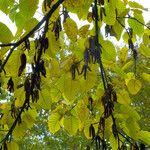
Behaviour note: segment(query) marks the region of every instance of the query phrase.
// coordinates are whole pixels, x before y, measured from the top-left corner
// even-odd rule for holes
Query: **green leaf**
[[[142,45],[141,43],[140,48],[137,49],[141,52],[140,53],[146,57],[150,58],[150,48],[149,48],[143,44]]]
[[[0,0],[0,10],[3,11],[6,15],[10,12],[10,8],[11,9],[13,5],[15,0]]]
[[[124,29],[117,20],[113,26],[113,31],[114,29],[116,39],[119,41],[121,37],[123,29]],[[125,19],[121,18],[118,18],[118,19],[124,26],[125,22]]]
[[[106,3],[108,4],[104,6],[106,7],[104,7],[105,9],[106,16],[104,16],[104,19],[103,19],[106,24],[110,25],[114,25],[116,20],[116,17],[115,6],[110,3]]]
[[[106,60],[114,61],[115,63],[116,59],[116,51],[113,44],[111,44],[113,43],[107,40],[106,41],[102,41],[101,43],[102,47],[102,55],[103,59],[108,59]]]
[[[135,79],[133,79],[129,80],[129,82],[127,83],[127,87],[129,91],[132,95],[136,95],[140,90],[142,86],[140,81]]]
[[[74,116],[69,116],[71,117],[64,118],[64,129],[71,135],[75,135],[79,127],[79,120]]]
[[[78,28],[76,22],[70,18],[67,18],[67,19],[63,26],[64,26],[64,29],[68,37],[68,39],[69,37],[71,41],[72,40],[74,42],[78,41],[77,40]]]
[[[140,4],[134,1],[129,1],[128,3],[130,7],[135,8],[144,9],[144,7]]]
[[[137,122],[134,118],[130,117],[126,120],[126,127],[128,128],[128,132],[130,133],[128,133],[130,137],[134,138],[135,139],[139,138],[137,136],[138,131],[139,133],[140,128]]]
[[[48,124],[49,130],[50,132],[55,133],[60,129],[60,121],[61,117],[59,113],[55,112],[51,114],[48,120]]]
[[[31,19],[25,22],[25,24],[24,29],[25,29],[27,33],[33,29],[33,27],[35,27],[37,25],[39,21],[35,18],[31,18]]]
[[[23,17],[25,16],[21,13],[19,12],[15,14],[15,23],[19,31],[20,28],[21,32],[24,27],[26,20],[27,19]]]
[[[36,11],[38,6],[39,0],[19,0],[19,8],[20,12],[24,17],[24,18],[28,19],[32,18],[35,13],[35,11]]]
[[[9,43],[13,40],[13,36],[11,31],[10,30],[6,25],[1,22],[0,23],[0,42],[5,43]]]
[[[140,130],[137,136],[138,138],[139,139],[141,140],[148,145],[150,145],[150,132],[141,130],[141,132]]]
[[[132,28],[133,29],[133,33],[138,35],[140,37],[143,35],[144,31],[144,25],[141,24],[142,23],[144,24],[144,21],[143,17],[142,12],[138,12],[134,11],[134,17],[135,19],[130,18],[128,19],[128,23],[131,29]],[[141,23],[137,22],[140,21]],[[135,20],[136,19],[138,20]]]

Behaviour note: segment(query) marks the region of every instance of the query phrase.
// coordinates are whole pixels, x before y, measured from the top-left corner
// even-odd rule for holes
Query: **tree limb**
[[[19,40],[19,41],[15,43],[13,47],[11,48],[9,53],[6,58],[2,66],[4,69],[4,67],[12,53],[17,46],[18,46],[32,35],[45,21],[49,20],[49,19],[55,10],[61,5],[64,0],[60,0],[55,4],[53,5],[51,9],[43,18],[28,34],[23,38]],[[20,119],[22,113],[26,107],[27,101],[25,100],[23,105],[22,105],[21,109],[18,114],[15,120],[11,126],[4,139],[0,141],[0,143],[4,143],[8,140],[15,128],[19,119]]]
[[[14,43],[12,48],[10,50],[7,56],[2,65],[2,70],[4,68],[9,58],[16,47],[17,47],[27,39],[34,34],[35,31],[39,29],[42,24],[51,17],[51,16],[57,8],[61,5],[64,0],[60,0],[54,4],[51,9],[43,18],[29,33],[24,37],[15,43]],[[11,45],[9,44],[4,44],[7,45]]]

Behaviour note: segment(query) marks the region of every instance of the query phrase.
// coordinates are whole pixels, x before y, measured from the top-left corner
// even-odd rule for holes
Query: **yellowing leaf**
[[[112,150],[117,150],[118,148],[118,142],[116,138],[115,138],[113,134],[112,134],[109,139],[111,147],[112,147]]]
[[[0,42],[5,43],[10,43],[12,41],[13,37],[12,33],[8,27],[4,24],[1,22],[0,23]]]
[[[119,52],[119,59],[124,62],[126,62],[128,55],[128,48],[127,47],[123,47]]]
[[[129,116],[135,119],[136,120],[140,120],[140,116],[139,115],[136,111],[137,110],[134,110],[131,106],[127,105],[124,105],[117,103],[115,105],[115,113],[118,114],[122,114],[123,118],[124,121],[124,117],[128,118]]]
[[[33,126],[37,116],[37,112],[35,108],[34,110],[33,106],[31,110],[30,108],[27,112],[23,113],[22,118],[23,121],[26,125],[28,129],[29,127],[29,129]]]
[[[74,42],[78,41],[77,40],[78,29],[75,20],[74,22],[71,18],[67,18],[67,19],[63,26],[64,26],[64,29],[68,37],[68,39],[69,37],[71,41],[72,40]]]
[[[19,150],[19,147],[17,143],[16,142],[12,142],[8,143],[7,141],[7,149],[10,150]]]
[[[71,135],[75,135],[79,127],[79,120],[74,116],[69,116],[71,117],[64,118],[64,129]]]
[[[111,44],[113,43],[107,40],[106,41],[102,41],[101,46],[102,44],[102,55],[103,59],[105,59],[110,60],[115,62],[116,60],[116,51],[113,44]]]
[[[131,79],[135,79],[135,74],[132,72],[130,72],[126,74],[126,79],[125,80],[126,86],[128,83]]]
[[[135,79],[132,79],[128,82],[127,87],[129,91],[132,95],[136,95],[138,93],[142,86],[140,81]]]
[[[22,138],[26,133],[27,127],[25,123],[21,123],[21,124],[18,125],[18,123],[14,130],[12,135],[15,139],[20,140],[20,138]]]
[[[148,145],[150,145],[150,132],[141,130],[141,132],[140,130],[137,136],[138,138],[139,139],[141,140]]]
[[[80,120],[80,121],[84,123],[85,121],[88,117],[89,113],[89,108],[88,110],[87,105],[84,104],[83,100],[81,101],[79,101],[76,107],[78,116]]]
[[[50,93],[50,88],[46,86],[47,87],[43,87],[41,91],[39,93],[40,98],[39,99],[37,102],[37,106],[38,105],[42,108],[48,110],[51,108],[51,102],[52,104]]]
[[[55,133],[60,129],[60,121],[61,117],[59,113],[55,112],[56,113],[52,113],[49,118],[48,120],[48,124],[49,130],[50,132]]]
[[[120,90],[117,94],[117,102],[118,102],[125,105],[129,105],[131,101],[131,100],[127,91],[123,90]]]
[[[113,4],[109,3],[108,2],[106,6],[105,4],[105,11],[106,15],[103,20],[104,20],[105,23],[109,25],[114,25],[116,20],[116,16],[115,7]]]
[[[82,91],[79,80],[72,80],[71,74],[70,72],[66,74],[65,74],[58,80],[57,85],[58,89],[63,93],[63,97],[64,97],[67,103],[72,104],[76,98],[77,94],[78,94]]]
[[[132,66],[134,65],[134,61],[131,60],[127,62],[122,68],[123,72],[124,71],[128,69]]]
[[[144,55],[146,57],[150,58],[150,48],[149,48],[143,44],[142,43],[138,49],[142,55]]]
[[[129,117],[126,121],[126,126],[128,129],[128,135],[132,138],[137,139],[138,138],[137,135],[138,131],[139,133],[140,128],[137,122],[133,117]]]
[[[79,36],[83,38],[86,38],[88,34],[90,25],[86,25],[82,26],[79,30]]]
[[[144,73],[142,74],[142,78],[146,81],[150,83],[150,74]]]

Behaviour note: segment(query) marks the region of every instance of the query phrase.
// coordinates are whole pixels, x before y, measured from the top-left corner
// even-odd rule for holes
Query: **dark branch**
[[[55,4],[53,5],[51,9],[43,18],[29,33],[24,37],[15,43],[14,44],[14,45],[10,50],[6,58],[3,63],[2,67],[3,69],[6,64],[9,58],[16,47],[17,47],[27,39],[34,34],[35,31],[39,29],[44,22],[49,19],[55,10],[61,5],[64,0],[60,0]]]
[[[99,43],[99,37],[98,39],[99,33],[99,29],[98,22],[99,18],[98,15],[97,0],[94,0],[95,14],[95,29],[96,43],[96,51],[100,51],[100,47],[101,45]],[[98,61],[98,62],[100,66],[101,74],[104,88],[106,91],[106,82],[107,80],[104,69],[101,58],[101,52],[98,53],[100,53],[100,57]]]
[[[4,68],[4,67],[12,53],[17,46],[18,46],[32,35],[44,22],[49,20],[49,19],[53,13],[59,6],[64,0],[59,0],[51,9],[35,27],[23,38],[21,39],[17,42],[15,44],[11,49],[4,62],[2,67]],[[21,117],[22,111],[23,113],[26,107],[27,102],[25,99],[23,106],[22,105],[21,109],[18,114],[15,120],[7,133],[5,137],[1,142],[0,140],[0,143],[5,143],[9,138],[12,134],[12,133],[14,130],[18,122],[18,121]],[[46,28],[44,32],[47,32]]]
[[[17,43],[10,43],[6,44],[0,44],[0,47],[6,47],[13,46]]]

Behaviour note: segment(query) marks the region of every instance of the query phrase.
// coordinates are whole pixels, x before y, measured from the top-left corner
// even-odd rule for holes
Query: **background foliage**
[[[150,93],[150,25],[144,21],[142,13],[145,11],[144,7],[136,2],[127,0],[90,0],[86,1],[82,0],[46,0],[42,1],[34,0],[0,0],[0,10],[4,12],[15,24],[17,28],[15,36],[5,23],[0,23],[0,89],[0,149],[8,150],[29,149],[91,149],[126,149],[133,148],[138,149],[150,145],[150,120],[149,116],[150,112]],[[79,26],[72,13],[76,14],[79,20],[86,20],[86,23]],[[40,11],[43,19],[39,20],[34,14]],[[122,42],[121,46],[116,44]]]

